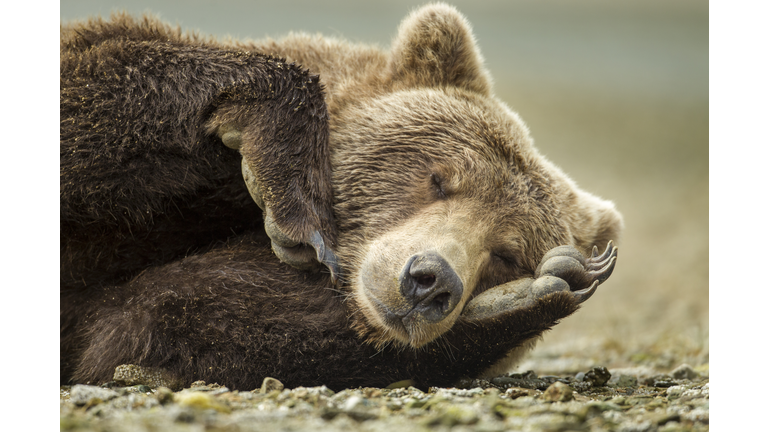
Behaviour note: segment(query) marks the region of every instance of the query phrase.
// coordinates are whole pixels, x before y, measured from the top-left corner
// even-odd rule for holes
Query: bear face
[[[403,23],[375,92],[368,81],[364,85],[368,95],[338,111],[330,125],[335,206],[339,229],[338,256],[345,265],[357,331],[379,346],[394,341],[417,349],[452,328],[468,301],[489,288],[532,275],[543,255],[552,247],[571,243],[587,252],[594,244],[601,248],[618,235],[622,221],[611,205],[579,190],[566,176],[535,151],[527,127],[513,111],[491,95],[489,81],[467,22],[451,7],[436,4],[413,13]]]
[[[342,130],[331,129],[331,137],[337,139],[342,148],[334,147],[334,184],[356,184],[356,188],[334,190],[340,232],[338,253],[342,262],[350,262],[349,284],[366,320],[381,330],[382,341],[391,338],[414,347],[422,346],[450,328],[469,299],[490,287],[533,274],[539,260],[547,250],[570,241],[568,229],[557,217],[560,210],[550,179],[531,157],[530,142],[526,129],[508,109],[498,102],[489,102],[465,90],[450,89],[404,90],[383,96],[357,107]],[[397,172],[397,176],[381,174]]]

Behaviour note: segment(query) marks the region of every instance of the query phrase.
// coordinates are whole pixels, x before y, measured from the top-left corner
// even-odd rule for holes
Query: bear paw
[[[480,320],[496,317],[513,310],[527,308],[548,295],[560,292],[568,292],[579,305],[594,294],[598,285],[608,279],[614,269],[617,258],[618,249],[610,241],[605,251],[601,256],[595,247],[591,256],[585,259],[573,246],[559,246],[546,253],[537,269],[533,278],[524,278],[494,287],[478,295],[467,304],[462,313],[465,318],[472,320]]]
[[[243,157],[241,167],[243,178],[251,197],[263,211],[265,231],[270,238],[273,251],[281,261],[293,267],[303,271],[320,271],[324,265],[330,270],[332,279],[335,283],[339,276],[339,268],[337,258],[331,249],[327,247],[320,232],[316,230],[312,231],[308,242],[304,243],[294,239],[279,227],[270,208],[266,207],[262,190],[256,177],[249,166],[245,157]],[[219,136],[223,143],[228,147],[239,150],[242,145],[242,132],[233,125],[224,125],[219,130]]]
[[[587,300],[595,291],[598,285],[604,282],[612,274],[617,257],[618,249],[611,240],[601,256],[597,248],[593,247],[592,255],[586,259],[572,246],[567,245],[554,248],[545,254],[536,270],[531,289],[542,294],[546,294],[550,292],[570,290],[579,303]]]

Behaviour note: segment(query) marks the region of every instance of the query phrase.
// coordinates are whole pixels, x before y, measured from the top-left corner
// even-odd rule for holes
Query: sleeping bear
[[[614,270],[622,219],[612,204],[583,191],[558,168],[538,153],[521,118],[493,95],[491,81],[466,19],[450,5],[431,4],[414,11],[403,21],[389,51],[326,37],[293,33],[281,40],[221,41],[182,31],[150,17],[134,18],[124,14],[61,26],[60,72],[60,361],[62,382],[110,382],[117,365],[132,364],[158,371],[185,385],[200,379],[238,389],[256,389],[265,376],[276,377],[289,387],[323,385],[336,389],[354,386],[380,386],[407,379],[420,386],[449,386],[461,377],[484,377],[505,371],[549,329],[576,310]]]

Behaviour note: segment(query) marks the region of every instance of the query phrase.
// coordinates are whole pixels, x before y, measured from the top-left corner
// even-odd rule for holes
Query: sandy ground
[[[684,361],[696,367],[709,362],[708,111],[708,3],[685,1],[646,1],[615,2],[609,0],[569,2],[453,2],[471,21],[495,82],[496,94],[520,113],[530,127],[539,149],[586,189],[615,202],[625,218],[626,230],[620,241],[620,259],[615,274],[581,310],[549,333],[521,369],[534,368],[540,373],[570,372],[574,365],[620,367],[649,363],[661,368],[673,368]],[[314,31],[387,46],[401,18],[417,3],[398,1],[363,3],[339,1],[329,3],[287,2],[281,6],[238,1],[206,2],[149,1],[61,1],[61,19],[71,19],[121,8],[137,13],[151,9],[170,21],[208,33],[256,37],[299,29]]]

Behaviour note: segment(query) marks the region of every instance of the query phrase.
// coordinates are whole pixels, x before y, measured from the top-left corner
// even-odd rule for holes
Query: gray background
[[[708,110],[709,14],[707,1],[676,0],[592,1],[451,1],[470,20],[495,83],[495,92],[522,116],[530,127],[539,149],[587,190],[614,201],[625,216],[626,232],[620,243],[620,259],[614,275],[583,308],[554,329],[522,367],[556,373],[599,363],[614,367],[648,364],[664,368],[686,361],[695,366],[709,364]],[[248,38],[282,35],[293,29],[316,32],[387,47],[401,19],[420,2],[292,1],[271,2],[223,1],[61,1],[60,16],[63,21],[124,9],[137,14],[150,11],[170,22],[201,33]]]

